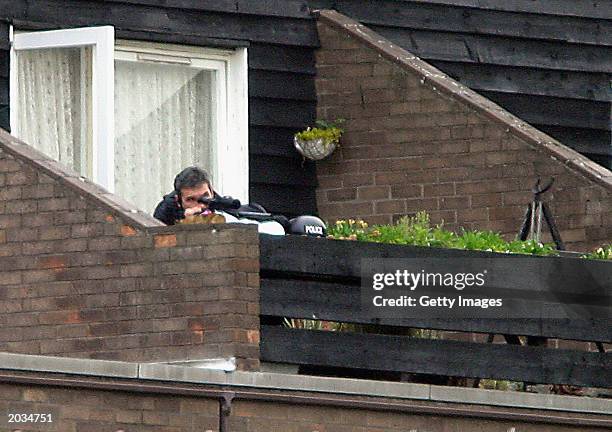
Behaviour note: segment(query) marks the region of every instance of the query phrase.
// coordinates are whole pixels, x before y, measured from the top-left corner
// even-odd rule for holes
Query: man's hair
[[[204,183],[208,185],[212,192],[212,187],[209,175],[206,171],[196,166],[191,166],[183,170],[175,177],[174,184],[174,188],[177,193],[180,193],[181,189],[186,188],[193,188],[198,186]]]

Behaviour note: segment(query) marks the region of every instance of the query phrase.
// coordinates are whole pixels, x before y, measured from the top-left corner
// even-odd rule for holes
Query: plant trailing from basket
[[[317,120],[314,127],[310,127],[294,135],[294,143],[297,150],[305,157],[314,160],[320,160],[330,155],[338,145],[339,140],[344,131],[340,126],[344,119],[338,119],[332,122],[323,120]]]

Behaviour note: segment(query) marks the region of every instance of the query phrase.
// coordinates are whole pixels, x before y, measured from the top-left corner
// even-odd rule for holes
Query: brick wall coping
[[[600,414],[610,414],[612,410],[612,400],[596,398],[509,392],[479,389],[355,379],[320,377],[262,372],[244,372],[238,371],[227,373],[223,371],[156,363],[131,363],[127,362],[69,358],[6,353],[0,353],[0,370],[23,371],[38,373],[58,373],[87,376],[120,378],[140,381],[144,380],[175,383],[196,383],[217,386],[224,386],[227,390],[243,388],[259,388],[263,389],[352,395],[466,404],[471,404],[530,409]]]
[[[365,26],[333,10],[315,10],[314,14],[320,21],[332,27],[343,31],[360,42],[374,49],[378,54],[402,68],[420,76],[422,85],[428,85],[433,91],[447,96],[475,110],[479,113],[503,125],[506,132],[514,135],[523,140],[534,149],[548,153],[552,159],[558,160],[575,172],[612,191],[612,172],[535,128],[507,111],[498,105],[451,78],[439,70],[408,51],[394,44]]]
[[[67,188],[72,190],[82,198],[88,200],[101,207],[135,228],[150,234],[174,233],[180,231],[196,231],[238,229],[257,229],[256,225],[240,224],[221,224],[207,225],[195,224],[167,226],[147,213],[140,210],[120,197],[106,190],[100,186],[87,179],[68,167],[52,159],[0,128],[0,149],[20,161],[58,181]]]

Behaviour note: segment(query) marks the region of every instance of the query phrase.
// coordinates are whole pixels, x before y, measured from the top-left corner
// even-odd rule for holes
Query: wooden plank
[[[99,25],[114,25],[118,30],[162,32],[175,32],[183,34],[193,34],[213,38],[246,40],[298,46],[318,46],[318,38],[313,21],[293,18],[268,17],[187,10],[173,10],[171,14],[164,8],[113,3],[109,4],[91,0],[75,2],[68,0],[43,0],[36,2],[36,7],[29,7],[25,10],[15,7],[14,1],[0,0],[0,19],[14,19],[59,25],[63,27]]]
[[[490,10],[495,10],[514,11],[546,15],[572,16],[609,19],[612,15],[612,6],[608,0],[548,0],[544,1],[522,0],[398,0],[401,1],[409,1],[417,6],[425,4],[440,4],[452,6],[458,6]]]
[[[9,105],[9,78],[6,78],[0,77],[0,105]]]
[[[254,70],[251,70],[249,74],[249,96],[256,97],[313,101],[317,100],[314,81],[314,76],[307,74],[299,74],[287,72]]]
[[[185,45],[200,46],[218,48],[226,48],[249,47],[249,41],[233,39],[223,39],[191,34],[185,34],[177,32],[136,31],[122,30],[116,30],[116,39],[137,40],[151,42],[180,44]]]
[[[4,106],[0,105],[0,128],[4,129],[9,132],[10,132],[10,121],[9,110],[9,106],[7,105]]]
[[[532,124],[542,124],[556,126],[610,130],[610,103],[566,98],[554,98],[542,96],[494,92],[486,91],[478,92],[523,120]]]
[[[157,6],[172,9],[194,10],[233,13],[267,16],[273,16],[312,19],[304,2],[297,0],[259,0],[255,2],[251,0],[142,0],[106,0],[105,3],[120,3],[153,6]]]
[[[337,0],[306,0],[308,5],[311,10],[334,9],[337,2]]]
[[[462,258],[461,265],[477,268],[486,265],[491,272],[499,271],[499,274],[512,274],[512,280],[501,280],[497,279],[496,283],[513,289],[546,293],[553,287],[556,293],[569,293],[600,297],[612,284],[612,263],[598,260],[588,260],[577,258],[535,256],[449,249],[335,240],[323,238],[260,236],[260,271],[263,277],[285,273],[303,278],[322,279],[345,283],[357,283],[361,276],[361,267],[362,259],[405,258],[432,259],[436,260],[448,259],[450,269],[450,258]],[[520,266],[520,271],[514,271],[516,266]],[[473,260],[469,264],[465,260]]]
[[[2,22],[0,20],[0,51],[8,50],[10,49],[9,32],[9,27],[8,23]]]
[[[263,277],[261,281],[260,299],[261,315],[322,320],[362,324],[372,324],[411,328],[420,328],[469,332],[533,336],[597,342],[612,342],[612,320],[582,320],[538,319],[419,319],[408,318],[388,319],[374,319],[361,310],[360,286],[355,284],[326,282],[297,279],[271,279]]]
[[[251,126],[249,130],[249,150],[250,154],[260,155],[279,156],[296,160],[302,162],[303,158],[295,149],[293,143],[293,136],[297,129],[291,128],[267,127]]]
[[[446,5],[391,1],[392,0],[372,0],[365,2],[356,2],[352,0],[338,0],[334,8],[340,12],[366,25],[377,25],[449,32],[484,34],[517,37],[529,39],[555,40],[565,42],[612,46],[612,15],[602,19],[584,18],[580,17],[521,13],[514,11],[501,11],[452,7]]]
[[[325,277],[350,278],[357,281],[361,276],[361,258],[495,258],[507,258],[511,259],[524,258],[524,255],[494,253],[481,251],[470,251],[401,245],[383,244],[368,242],[357,242],[296,236],[288,237],[260,236],[260,263],[262,271],[285,272],[293,274],[298,273],[321,278]],[[534,259],[551,259],[542,257],[534,257]]]
[[[608,73],[612,68],[612,47],[603,47],[521,39],[496,36],[486,36],[428,31],[420,30],[410,30],[378,26],[371,26],[372,30],[425,60],[436,60],[475,63],[483,63],[560,70]]]
[[[317,184],[315,165],[312,163],[302,165],[301,160],[289,159],[282,157],[268,156],[250,155],[249,160],[249,169],[252,181],[255,181],[260,184],[268,184],[283,185],[315,188]]]
[[[4,78],[8,78],[9,77],[9,73],[10,55],[8,50],[0,50],[0,77]]]
[[[312,101],[280,100],[253,97],[249,99],[249,124],[252,126],[270,126],[291,128],[295,128],[296,132],[310,125],[314,124],[316,117],[316,103]]]
[[[307,214],[316,215],[316,198],[314,188],[310,188],[290,186],[285,186],[266,184],[258,184],[253,176],[251,176],[250,191],[250,200],[261,204],[270,212],[278,214],[282,214],[288,217],[293,217]]]
[[[302,73],[316,75],[314,48],[254,43],[250,45],[248,55],[249,69],[270,70],[274,71]]]
[[[536,128],[550,135],[561,142],[582,153],[588,153],[593,155],[612,156],[612,133],[609,131],[590,129],[576,128],[534,124]]]
[[[584,99],[608,102],[612,99],[609,83],[609,74],[546,70],[484,64],[445,62],[447,61],[431,61],[430,63],[453,78],[474,90],[496,91],[510,93],[517,93],[580,99]]]
[[[299,330],[280,327],[262,326],[260,348],[262,361],[307,365],[335,367],[480,378],[493,378],[524,382],[566,384],[589,387],[612,388],[612,354],[508,345],[472,343],[371,334]]]

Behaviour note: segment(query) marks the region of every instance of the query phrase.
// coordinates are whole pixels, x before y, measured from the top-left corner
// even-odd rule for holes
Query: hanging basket
[[[302,140],[294,136],[294,144],[299,153],[303,155],[306,158],[314,161],[324,159],[333,153],[337,146],[337,142],[333,142],[327,143],[322,137],[314,140]]]

